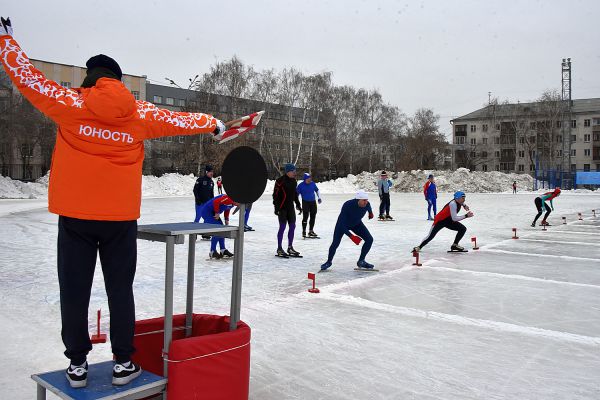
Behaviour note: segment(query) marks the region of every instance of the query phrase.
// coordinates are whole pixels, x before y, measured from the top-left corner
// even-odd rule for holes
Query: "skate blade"
[[[379,272],[379,269],[369,268],[361,268],[357,267],[353,269],[356,271],[360,271],[373,272]]]
[[[467,250],[450,250],[446,252],[450,253],[466,253],[469,251]]]

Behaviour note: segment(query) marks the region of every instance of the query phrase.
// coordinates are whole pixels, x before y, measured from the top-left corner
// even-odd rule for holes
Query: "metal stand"
[[[165,280],[165,294],[163,360],[163,378],[144,371],[143,374],[147,374],[150,383],[143,382],[142,377],[138,378],[131,383],[132,387],[125,390],[118,390],[109,383],[99,388],[95,388],[98,392],[98,397],[90,397],[87,388],[71,390],[64,376],[64,370],[32,375],[32,379],[37,382],[37,400],[46,400],[46,389],[50,390],[63,399],[138,399],[162,392],[164,400],[168,397],[164,391],[168,377],[168,354],[172,339],[173,327],[173,293],[174,271],[174,253],[175,245],[185,243],[185,235],[189,235],[186,304],[186,337],[191,336],[192,328],[194,279],[195,265],[195,247],[198,235],[206,235],[217,236],[234,239],[234,252],[230,316],[230,330],[235,330],[240,319],[242,276],[244,224],[245,205],[240,204],[239,226],[227,226],[202,223],[176,223],[145,225],[138,226],[137,239],[161,242],[166,243]],[[112,362],[110,361],[90,366],[90,371],[108,367],[112,370]],[[108,371],[103,371],[102,376],[112,377]]]

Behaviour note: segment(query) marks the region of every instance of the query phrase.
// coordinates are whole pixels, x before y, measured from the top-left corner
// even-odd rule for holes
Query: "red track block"
[[[582,213],[578,213],[578,217],[580,217],[577,219],[582,220],[583,220],[582,215]]]
[[[420,264],[419,261],[419,252],[415,251],[413,251],[413,257],[417,258],[416,259],[414,263],[411,265],[416,266],[422,266],[421,262]]]
[[[472,237],[471,240],[473,243],[473,250],[477,250],[480,248],[477,245],[476,237]]]
[[[92,344],[103,343],[105,343],[107,339],[107,335],[102,333],[100,333],[101,311],[102,310],[98,309],[97,314],[97,333],[91,336],[91,340]]]
[[[593,216],[595,219],[596,217],[596,210],[594,209],[592,210]]]
[[[514,239],[519,239],[519,237],[517,235],[517,228],[512,228],[512,230],[514,233],[513,237],[511,238]]]
[[[566,219],[567,218],[563,216],[562,218],[563,222],[563,224],[567,224]]]
[[[315,287],[315,280],[316,278],[314,273],[308,273],[308,279],[311,280],[312,280],[312,288],[310,288],[309,287],[308,292],[313,293],[320,293],[320,291],[319,289]]]
[[[547,231],[547,228],[545,224],[543,224],[542,227],[542,231]]]

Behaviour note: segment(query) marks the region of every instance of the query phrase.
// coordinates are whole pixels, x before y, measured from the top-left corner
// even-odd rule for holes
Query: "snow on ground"
[[[427,177],[430,173],[434,174],[439,192],[452,192],[456,190],[461,190],[472,193],[511,193],[513,180],[517,182],[519,192],[531,191],[533,184],[533,177],[523,174],[509,174],[498,172],[472,172],[464,168],[460,168],[455,171],[414,170],[409,172],[388,173],[393,181],[392,191],[399,192],[421,192]],[[142,197],[190,196],[196,179],[193,174],[187,175],[169,173],[160,177],[150,176],[143,176],[142,183]],[[46,198],[49,178],[49,173],[35,182],[26,183],[6,177],[0,176],[0,199],[31,199]],[[379,178],[380,170],[373,173],[367,172],[317,183],[321,193],[351,193],[359,189],[363,189],[370,192],[377,192],[376,183]],[[272,193],[274,181],[268,180],[265,193]],[[576,192],[590,192],[581,189]]]
[[[301,399],[600,399],[600,216],[594,220],[590,210],[600,208],[600,194],[563,193],[556,201],[549,231],[528,227],[535,212],[532,193],[506,194],[467,194],[467,201],[476,215],[465,222],[469,230],[462,243],[468,248],[470,237],[475,235],[482,250],[461,254],[446,253],[454,234],[445,230],[422,252],[423,267],[413,267],[410,250],[427,232],[426,205],[420,193],[392,193],[392,214],[397,222],[365,222],[376,240],[367,259],[382,271],[375,273],[353,271],[360,249],[344,238],[330,272],[316,275],[321,294],[308,294],[306,272],[316,271],[325,259],[339,208],[352,194],[324,194],[315,229],[322,240],[296,240],[295,245],[305,258],[282,260],[274,257],[277,224],[268,192],[254,205],[249,223],[257,230],[246,235],[244,259],[242,318],[253,328],[250,399],[257,400]],[[60,336],[59,294],[56,273],[56,217],[43,209],[18,204],[35,200],[6,200],[0,202],[0,315],[0,347],[3,358],[0,386],[0,398],[32,399],[36,387],[29,377],[33,373],[67,367]],[[135,283],[137,315],[140,319],[163,315],[164,244],[138,241],[138,270]],[[231,283],[231,263],[206,261],[208,242],[197,243],[195,311],[228,315]],[[182,221],[190,221],[194,215],[193,197],[144,198],[140,224]],[[187,245],[176,246],[175,311],[184,312]],[[99,308],[108,314],[101,273],[98,265],[90,306],[91,330],[95,329],[94,312]],[[109,343],[96,346],[89,357],[93,363],[111,358]],[[517,227],[520,240],[511,240],[511,227]],[[439,206],[448,200],[450,195],[440,195]],[[567,216],[568,225],[562,225],[560,216]],[[583,212],[584,221],[577,221],[577,213]],[[105,319],[102,330],[109,330]]]

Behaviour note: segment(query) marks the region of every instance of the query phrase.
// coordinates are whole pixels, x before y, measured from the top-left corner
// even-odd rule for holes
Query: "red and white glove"
[[[0,36],[7,35],[13,36],[13,31],[11,23],[10,18],[5,19],[2,17],[0,17]]]
[[[223,135],[227,129],[225,125],[221,120],[217,119],[216,120],[216,127],[214,131],[213,132],[213,139],[217,140],[221,140],[223,136]]]
[[[351,235],[350,238],[356,245],[359,245],[362,240],[362,238],[356,235]]]

